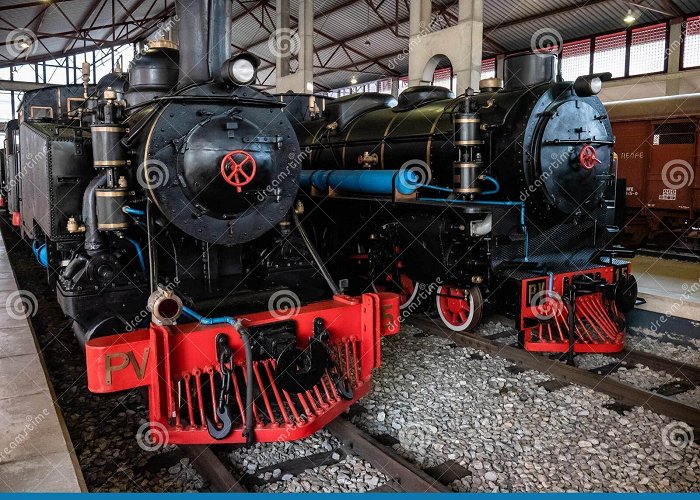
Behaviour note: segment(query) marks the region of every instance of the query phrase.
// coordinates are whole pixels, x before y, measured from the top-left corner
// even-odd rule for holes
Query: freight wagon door
[[[652,138],[650,171],[648,181],[646,201],[648,206],[659,209],[688,211],[692,203],[692,186],[695,175],[695,149],[696,126],[692,121],[655,124]]]
[[[613,124],[613,131],[615,138],[615,151],[618,156],[618,178],[626,180],[626,189],[625,206],[640,209],[645,198],[647,179],[647,165],[650,155],[653,127],[647,122],[621,122]]]

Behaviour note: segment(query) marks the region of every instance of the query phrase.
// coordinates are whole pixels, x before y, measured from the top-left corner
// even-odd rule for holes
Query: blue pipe
[[[419,198],[418,201],[424,201],[448,203],[477,204],[477,205],[506,206],[519,207],[520,211],[520,222],[525,236],[524,245],[524,258],[525,262],[529,262],[529,237],[525,221],[525,205],[523,202],[503,201],[494,200],[494,201],[479,200],[473,201],[457,199],[450,200],[443,198]]]
[[[487,180],[493,183],[494,187],[492,190],[486,191],[481,192],[481,195],[488,195],[497,194],[500,190],[500,185],[498,181],[498,180],[491,176],[487,175],[482,175],[483,179]]]
[[[32,241],[32,250],[36,260],[42,267],[47,268],[48,266],[48,250],[46,244],[43,244],[38,247],[36,245],[36,241]]]
[[[422,188],[430,189],[440,191],[452,193],[454,192],[454,189],[437,186],[428,184],[419,184],[419,187]]]
[[[201,315],[189,307],[183,306],[183,312],[199,322],[204,325],[227,324],[232,325],[236,330],[240,326],[238,322],[233,317],[227,316],[218,317],[212,318],[208,318]]]
[[[549,275],[548,288],[551,293],[553,290],[553,286],[554,274],[553,272],[549,272],[548,275]]]
[[[128,241],[135,247],[143,272],[146,272],[146,267],[141,245],[135,240],[131,238],[127,237],[123,238]]]
[[[391,195],[395,191],[405,195],[413,194],[420,187],[418,174],[410,170],[306,170],[301,172],[299,180],[300,186],[304,188],[314,187],[322,191],[330,189],[357,193],[381,195]]]
[[[123,208],[122,206],[122,211],[130,215],[145,216],[145,211],[143,210],[133,208],[128,206],[124,206]]]

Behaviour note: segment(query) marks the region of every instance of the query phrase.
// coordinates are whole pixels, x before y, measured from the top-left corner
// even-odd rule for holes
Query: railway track
[[[374,491],[393,492],[433,493],[451,491],[438,480],[398,455],[392,448],[384,445],[342,417],[333,422],[325,428],[340,441],[342,453],[321,453],[288,461],[270,466],[253,474],[245,474],[239,480],[234,474],[221,460],[210,446],[198,445],[181,446],[195,468],[209,483],[213,492],[241,493],[251,491],[252,486],[267,483],[258,477],[262,472],[278,469],[290,473],[299,474],[305,470],[339,461],[345,455],[354,454],[369,462],[374,468],[390,479]]]
[[[592,370],[570,366],[561,361],[515,347],[498,343],[471,333],[457,333],[443,327],[431,319],[418,317],[411,317],[410,322],[424,331],[450,340],[460,346],[475,348],[491,355],[502,357],[523,368],[544,372],[561,382],[581,385],[611,396],[619,403],[630,407],[639,406],[687,423],[693,427],[700,428],[700,407],[689,405],[650,390],[642,389]],[[700,368],[640,351],[626,350],[614,355],[623,359],[611,365],[627,362],[644,364],[655,370],[662,370],[675,376],[684,378],[694,385],[700,384]],[[604,373],[611,373],[616,368],[609,365]]]

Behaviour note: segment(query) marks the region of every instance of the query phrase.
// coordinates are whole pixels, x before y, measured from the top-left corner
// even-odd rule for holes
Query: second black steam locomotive
[[[516,316],[522,346],[530,350],[576,352],[613,352],[622,349],[625,329],[624,314],[636,304],[636,285],[628,263],[615,258],[623,255],[610,243],[618,230],[616,223],[614,139],[606,111],[597,94],[608,74],[581,76],[574,82],[565,82],[557,72],[557,54],[531,53],[506,57],[503,79],[482,80],[479,93],[470,89],[457,98],[446,88],[427,86],[410,87],[397,97],[374,93],[352,94],[326,103],[320,118],[296,123],[300,146],[308,151],[300,181],[318,209],[314,211],[317,242],[337,277],[349,279],[352,289],[392,290],[400,294],[406,314],[430,305],[449,329],[468,332],[479,324],[485,307]]]

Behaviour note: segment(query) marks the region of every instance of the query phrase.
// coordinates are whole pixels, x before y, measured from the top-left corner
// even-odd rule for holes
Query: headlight
[[[248,85],[255,82],[259,60],[257,57],[251,54],[245,53],[234,57],[226,61],[222,67],[221,74],[223,80],[237,85]]]

